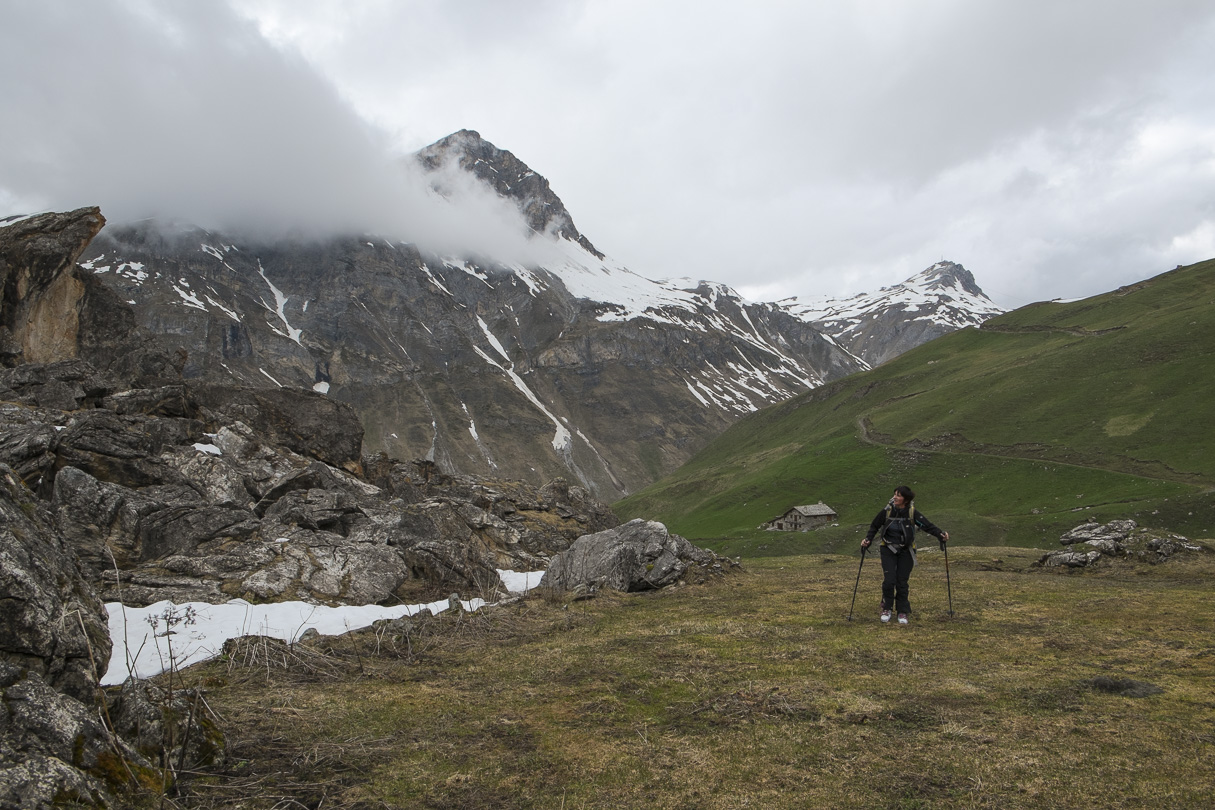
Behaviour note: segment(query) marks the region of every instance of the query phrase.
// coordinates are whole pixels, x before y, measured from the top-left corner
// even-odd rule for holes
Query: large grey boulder
[[[681,536],[672,534],[659,522],[635,519],[616,528],[582,536],[568,550],[555,556],[541,582],[541,587],[550,591],[571,591],[581,588],[606,588],[626,592],[647,590],[664,587],[689,576],[701,581],[709,575],[722,573],[735,563],[710,551],[695,546]]]
[[[1106,524],[1091,522],[1080,525],[1062,535],[1059,542],[1063,545],[1086,544],[1106,553],[1115,554],[1121,551],[1123,545],[1137,527],[1136,521],[1127,519],[1111,521]]]

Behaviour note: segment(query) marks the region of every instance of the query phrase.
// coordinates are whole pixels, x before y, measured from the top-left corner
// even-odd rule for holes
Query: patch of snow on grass
[[[227,640],[247,635],[263,635],[294,643],[305,630],[312,628],[325,635],[337,635],[367,627],[381,619],[393,619],[414,615],[425,609],[436,615],[450,608],[449,600],[445,599],[431,603],[389,607],[376,605],[331,607],[295,602],[256,605],[237,599],[221,605],[193,602],[178,605],[168,601],[160,601],[146,607],[133,607],[108,602],[109,628],[113,649],[108,670],[102,680],[102,685],[119,685],[129,676],[148,678],[165,671],[172,665],[181,668],[217,657]],[[513,593],[539,584],[540,572],[519,573],[506,571],[511,580],[503,582]],[[193,613],[193,621],[180,621],[170,636],[154,635],[149,619],[158,619],[161,634],[166,630],[164,616],[180,618]],[[475,611],[488,604],[480,598],[459,602],[464,611]]]

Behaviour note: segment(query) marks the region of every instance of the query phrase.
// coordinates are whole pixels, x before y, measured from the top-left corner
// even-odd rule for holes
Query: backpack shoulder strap
[[[888,505],[885,510],[885,521],[882,528],[880,537],[881,541],[881,545],[886,546],[886,534],[892,522],[892,514],[893,506]]]

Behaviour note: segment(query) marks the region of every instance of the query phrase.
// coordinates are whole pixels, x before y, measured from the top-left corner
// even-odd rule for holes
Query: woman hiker
[[[900,625],[907,625],[910,606],[908,597],[909,579],[915,560],[914,536],[917,527],[938,538],[943,549],[949,538],[948,532],[942,531],[914,508],[914,492],[906,486],[899,486],[887,507],[874,518],[862,546],[863,550],[868,548],[875,537],[880,534],[881,561],[884,575],[882,587],[881,622],[889,623],[893,609],[897,609],[897,620]]]

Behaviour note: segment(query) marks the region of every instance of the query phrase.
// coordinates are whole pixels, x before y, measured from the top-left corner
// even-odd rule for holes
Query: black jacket
[[[902,531],[909,516],[909,509],[905,507],[900,509],[891,505],[877,514],[872,522],[865,539],[872,541],[881,529],[887,525],[889,511],[889,526],[881,539],[882,545],[887,545],[887,538],[890,537],[892,543],[910,546],[913,538],[908,537],[900,543],[896,533]],[[914,514],[914,524],[916,528],[923,530],[940,540],[944,532],[925,517],[917,508]]]

